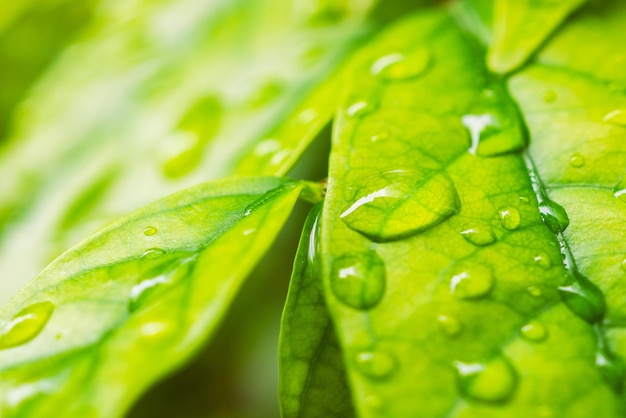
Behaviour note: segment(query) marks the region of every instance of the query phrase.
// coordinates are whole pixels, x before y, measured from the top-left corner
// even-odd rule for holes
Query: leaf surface
[[[333,141],[328,193],[323,218],[324,285],[328,306],[337,329],[359,417],[441,416],[454,417],[598,416],[617,417],[624,415],[620,365],[604,338],[596,314],[602,310],[602,295],[582,292],[573,304],[562,289],[571,286],[572,269],[563,264],[560,251],[564,221],[556,205],[546,210],[544,195],[538,193],[527,168],[528,158],[537,159],[534,147],[526,154],[526,127],[504,85],[485,68],[483,50],[464,34],[444,11],[432,10],[403,21],[368,45],[355,61],[352,79],[348,82]],[[596,221],[615,227],[614,219],[605,217]],[[546,148],[559,149],[554,138]],[[561,137],[559,145],[569,141]]]
[[[304,227],[295,261],[289,291],[282,318],[279,350],[281,415],[285,418],[296,417],[302,418],[327,417],[347,418],[356,416],[352,404],[350,392],[346,379],[342,354],[323,296],[319,239],[321,204],[318,204],[311,212]]]
[[[0,412],[3,417],[50,416],[63,411],[63,417],[118,417],[147,386],[185,361],[213,331],[245,277],[270,245],[287,218],[303,186],[292,181],[273,178],[249,178],[208,183],[178,193],[156,202],[114,223],[65,253],[26,286],[1,309],[0,360]]]

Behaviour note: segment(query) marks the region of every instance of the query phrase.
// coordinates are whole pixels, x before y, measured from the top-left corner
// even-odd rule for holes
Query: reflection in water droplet
[[[475,400],[489,402],[499,402],[507,400],[514,392],[517,382],[516,374],[512,366],[504,357],[498,356],[485,363],[466,363],[458,361],[454,363],[458,376],[460,389],[463,394],[468,397]]]
[[[536,264],[544,269],[548,269],[552,266],[552,262],[547,254],[542,252],[534,257],[534,260]]]
[[[626,110],[624,109],[615,109],[604,116],[603,121],[609,123],[621,126],[626,126]]]
[[[439,325],[443,332],[450,337],[454,337],[459,335],[462,330],[462,326],[459,320],[453,316],[439,315],[437,319]]]
[[[538,321],[532,321],[522,327],[520,331],[521,336],[525,339],[532,342],[539,342],[543,341],[547,338],[548,334],[546,327]]]
[[[422,75],[428,67],[431,59],[431,55],[429,50],[423,47],[420,47],[406,53],[395,53],[384,56],[380,58],[372,65],[371,70],[372,74],[390,80],[403,80],[413,78]]]
[[[502,227],[508,230],[515,230],[519,228],[521,220],[521,216],[517,208],[512,207],[508,207],[499,210],[499,215]]]
[[[385,379],[390,378],[397,366],[397,362],[394,356],[390,353],[378,350],[373,351],[364,351],[357,354],[356,359],[356,365],[359,371],[369,378],[378,379]]]
[[[462,117],[462,123],[470,131],[471,145],[469,151],[472,154],[476,154],[480,143],[481,135],[489,127],[496,128],[496,123],[493,115],[489,114],[483,114],[481,115],[466,115]]]
[[[371,103],[364,101],[357,101],[351,105],[347,108],[346,113],[349,117],[358,118],[365,116],[373,112],[375,108]]]
[[[157,232],[157,228],[150,226],[149,226],[145,228],[143,232],[145,236],[152,236],[156,234]]]
[[[553,103],[555,102],[557,98],[557,94],[553,90],[549,90],[545,92],[543,98],[544,102],[549,103]]]
[[[558,234],[564,232],[569,224],[569,218],[564,208],[556,202],[548,200],[539,203],[539,210],[543,221],[553,233]]]
[[[532,296],[538,298],[536,297],[541,297],[543,292],[542,291],[538,286],[529,286],[527,289],[528,293]]]
[[[570,158],[569,165],[575,168],[579,168],[584,166],[585,165],[585,161],[584,157],[580,154],[578,153],[574,153]]]
[[[341,218],[348,227],[366,236],[376,242],[388,241],[407,237],[426,230],[437,225],[457,212],[459,208],[459,201],[453,182],[445,172],[421,170],[395,170],[376,175],[362,180],[355,193],[357,197],[343,211]]]
[[[600,347],[596,355],[595,363],[605,381],[610,384],[613,389],[619,393],[621,393],[623,387],[626,371],[624,363],[621,359],[610,352],[605,346]]]
[[[165,250],[158,248],[149,248],[151,249],[147,249],[143,254],[143,258],[144,257],[148,259],[152,259],[157,258],[165,254]]]
[[[469,243],[479,246],[486,246],[491,244],[495,242],[496,238],[492,229],[490,225],[485,225],[481,226],[478,226],[462,231],[461,234]]]
[[[13,316],[9,322],[4,326],[0,334],[0,349],[5,349],[21,345],[28,342],[36,337],[43,329],[49,320],[55,307],[54,303],[47,301],[35,303],[26,307]]]
[[[455,297],[463,299],[471,299],[483,297],[489,294],[494,285],[494,279],[492,270],[488,267],[481,264],[470,262],[466,262],[456,267],[458,272],[452,275],[450,285],[450,291]]]
[[[353,308],[363,310],[372,308],[378,304],[383,297],[386,285],[386,269],[383,261],[374,250],[361,253],[347,254],[336,259],[333,263],[333,268],[331,280],[331,288],[334,294],[342,303]]]

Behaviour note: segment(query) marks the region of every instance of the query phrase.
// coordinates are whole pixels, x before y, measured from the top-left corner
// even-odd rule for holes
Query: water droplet
[[[545,92],[543,98],[544,102],[549,103],[554,103],[557,99],[557,94],[553,90],[549,90]]]
[[[376,242],[383,242],[407,237],[432,228],[459,211],[459,201],[454,184],[445,172],[421,170],[396,170],[382,173],[363,180],[356,190],[356,199],[344,209],[341,218],[348,227],[366,236]]]
[[[129,305],[129,311],[133,312],[133,311],[137,310],[154,291],[157,286],[162,284],[169,283],[167,275],[159,276],[141,281],[140,283],[132,287],[130,294]]]
[[[437,319],[439,325],[443,332],[450,337],[454,337],[459,335],[462,330],[462,325],[458,319],[454,317],[445,315],[440,315]]]
[[[621,269],[624,271],[626,271],[626,259],[624,259],[621,263]]]
[[[373,142],[377,142],[382,141],[388,138],[389,136],[390,135],[386,132],[385,131],[372,135],[371,140]]]
[[[546,327],[538,321],[532,321],[522,327],[520,331],[521,336],[525,339],[532,342],[539,342],[543,341],[547,338],[548,334]]]
[[[152,226],[149,226],[145,228],[143,232],[145,236],[152,236],[156,234],[158,229]]]
[[[163,336],[166,333],[171,330],[172,326],[169,322],[156,321],[153,321],[142,324],[139,330],[140,336],[151,339]]]
[[[499,210],[499,215],[501,224],[504,229],[511,230],[515,230],[519,228],[521,220],[520,214],[517,208],[512,207],[508,207]]]
[[[304,125],[309,124],[316,120],[319,116],[319,114],[316,109],[311,108],[303,110],[297,117],[299,123],[304,124]]]
[[[485,225],[481,226],[478,226],[462,231],[461,234],[469,243],[479,246],[486,246],[491,244],[496,241],[496,237],[491,227],[492,226]]]
[[[626,180],[625,178],[621,178],[618,182],[616,186],[614,187],[613,192],[614,197],[619,201],[626,204]]]
[[[166,253],[165,252],[164,250],[159,248],[151,248],[147,250],[143,253],[143,257],[149,259],[154,259],[159,257]]]
[[[255,156],[260,157],[267,156],[265,155],[276,153],[281,147],[281,142],[275,139],[267,139],[258,143],[255,147],[253,152]]]
[[[420,47],[406,53],[393,53],[379,58],[372,66],[371,70],[372,74],[376,75],[389,80],[403,80],[413,78],[419,76],[424,73],[430,64],[431,54],[428,48]]]
[[[539,210],[543,221],[552,232],[556,234],[564,232],[569,224],[569,218],[564,208],[556,202],[549,200],[539,203]]]
[[[351,105],[347,108],[346,113],[349,117],[356,118],[360,118],[367,115],[371,113],[375,110],[375,106],[369,102],[363,101],[357,101]]]
[[[569,272],[570,277],[569,280],[570,284],[559,287],[560,294],[562,299],[572,312],[591,323],[598,322],[603,317],[605,309],[605,304],[604,297],[601,291],[588,280],[576,272]]]
[[[536,264],[544,269],[549,269],[552,265],[550,258],[547,254],[542,252],[534,257],[534,260]]]
[[[609,350],[604,347],[601,347],[596,354],[595,364],[599,369],[602,376],[605,380],[608,383],[619,393],[621,393],[623,387],[626,370],[623,361],[618,357],[612,354]]]
[[[458,272],[452,275],[450,286],[450,291],[455,297],[463,299],[473,299],[483,297],[490,293],[494,285],[494,279],[492,270],[488,267],[477,263],[467,262],[458,266],[456,270]]]
[[[499,402],[508,399],[514,392],[517,382],[516,374],[512,366],[504,357],[498,356],[486,363],[474,363],[454,362],[454,365],[457,370],[459,381],[459,386],[462,393],[468,397],[479,401],[492,402]]]
[[[360,372],[369,377],[375,379],[388,379],[393,373],[397,366],[397,362],[394,356],[390,353],[379,350],[374,351],[364,351],[357,354],[356,359],[356,365]]]
[[[609,123],[621,126],[626,126],[626,110],[624,109],[617,109],[610,112],[604,116],[603,121]]]
[[[540,287],[536,286],[529,286],[527,289],[528,293],[532,296],[536,298],[541,297],[543,293]]]
[[[461,120],[463,124],[469,132],[471,141],[469,151],[472,154],[484,157],[488,157],[500,155],[520,150],[524,145],[523,138],[516,128],[516,124],[511,121],[502,122],[496,113],[486,113],[482,114],[472,114],[464,115]]]
[[[524,204],[530,204],[530,199],[526,196],[519,196],[519,201]]]
[[[0,334],[0,349],[5,349],[21,345],[30,341],[39,335],[49,320],[55,307],[54,304],[48,301],[38,302],[28,306],[20,311],[5,325]]]
[[[580,154],[578,153],[574,153],[570,158],[569,165],[575,168],[580,168],[584,166],[585,165],[585,161],[584,157]]]
[[[353,308],[363,310],[372,308],[378,304],[383,297],[386,285],[386,272],[384,262],[375,251],[371,250],[363,253],[347,254],[336,259],[333,264],[333,271],[331,279],[331,287],[334,294],[341,302]]]

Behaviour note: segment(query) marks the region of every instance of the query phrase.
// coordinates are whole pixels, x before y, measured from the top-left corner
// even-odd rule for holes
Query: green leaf
[[[61,256],[25,287],[0,310],[2,333],[0,337],[0,411],[3,417],[45,417],[63,411],[63,417],[118,417],[148,385],[180,365],[193,354],[215,328],[246,275],[267,249],[287,218],[303,186],[293,181],[273,178],[249,178],[208,183],[178,193],[156,202],[110,225]]]
[[[524,417],[528,416],[615,417],[624,416],[623,366],[602,326],[603,296],[587,277],[575,241],[606,242],[606,236],[617,237],[624,218],[599,217],[594,220],[608,229],[602,238],[568,236],[575,222],[575,205],[588,205],[581,200],[571,208],[555,197],[566,209],[553,203],[537,175],[543,168],[531,162],[543,159],[552,168],[559,148],[573,145],[572,135],[553,137],[544,143],[543,156],[536,147],[532,122],[530,155],[524,151],[527,130],[504,84],[485,69],[485,53],[457,27],[444,11],[432,10],[402,21],[367,46],[357,58],[337,120],[331,158],[329,185],[321,232],[325,296],[345,355],[346,367],[360,417]],[[542,95],[512,78],[514,98],[541,100]],[[543,119],[546,130],[569,123],[537,111],[523,116]],[[618,153],[611,162],[623,170],[624,156]],[[574,84],[566,95],[576,91]]]
[[[493,41],[488,52],[488,64],[490,69],[496,73],[508,73],[520,67],[545,41],[562,22],[588,0],[527,0],[523,1],[511,0],[494,0],[494,30]]]
[[[283,418],[296,417],[336,417],[347,418],[355,416],[347,383],[341,350],[323,296],[320,260],[319,235],[321,204],[317,204],[307,219],[296,257],[288,295],[283,312],[279,350],[280,382],[279,393]]]
[[[334,102],[332,74],[368,30],[363,8],[347,8],[342,18],[323,24],[312,22],[317,14],[295,0],[286,7],[284,0],[224,0],[209,2],[198,0],[168,1],[144,0],[138,3],[104,2],[83,36],[65,51],[22,105],[9,146],[0,155],[0,175],[3,179],[0,200],[0,276],[10,278],[0,282],[0,304],[63,251],[103,225],[172,192],[212,179],[240,173],[284,175],[319,129],[327,123]],[[250,153],[263,154],[261,159],[245,160]],[[270,135],[279,132],[278,144]]]

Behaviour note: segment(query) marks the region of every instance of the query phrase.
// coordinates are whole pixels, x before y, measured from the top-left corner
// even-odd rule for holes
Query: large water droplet
[[[550,258],[547,254],[542,252],[542,253],[537,254],[534,258],[535,263],[539,266],[546,270],[550,268],[552,265]]]
[[[395,53],[384,56],[378,59],[372,66],[371,70],[372,74],[376,75],[389,80],[403,80],[413,78],[418,76],[425,72],[429,65],[431,57],[430,51],[427,48],[419,47],[406,53]]]
[[[511,207],[507,207],[499,210],[499,215],[501,224],[504,229],[511,230],[515,230],[519,228],[521,220],[521,216],[517,208]]]
[[[621,393],[623,387],[626,370],[624,363],[620,358],[612,354],[609,350],[603,347],[596,353],[595,363],[606,382],[609,383],[616,392]]]
[[[621,126],[626,126],[626,109],[615,109],[604,116],[603,121],[609,123]]]
[[[152,226],[149,226],[145,228],[143,232],[145,236],[152,236],[156,234],[158,229]]]
[[[468,261],[457,266],[456,271],[451,278],[450,287],[450,291],[455,297],[463,299],[473,299],[483,297],[490,293],[494,285],[494,279],[492,270],[488,267],[484,265]]]
[[[595,323],[602,319],[605,311],[605,301],[602,292],[585,278],[576,272],[570,274],[569,284],[559,287],[561,297],[565,304],[577,315],[591,323]]]
[[[433,227],[459,211],[459,200],[452,180],[444,172],[421,170],[395,170],[364,179],[356,191],[357,198],[342,212],[341,218],[347,226],[377,242],[388,241],[407,237]]]
[[[390,353],[379,350],[373,351],[364,351],[357,354],[356,359],[356,364],[359,371],[369,378],[378,379],[385,379],[390,378],[397,366],[397,362],[394,356]]]
[[[532,321],[522,327],[520,331],[521,336],[525,339],[532,342],[539,342],[543,341],[547,338],[548,334],[546,327],[538,321]]]
[[[497,115],[490,113],[472,114],[464,115],[461,120],[463,124],[469,132],[471,141],[469,152],[472,154],[485,157],[495,156],[515,151],[521,150],[524,144],[521,136],[511,130],[515,128],[509,123],[503,123]]]
[[[28,306],[17,313],[4,327],[0,335],[0,349],[5,349],[21,345],[35,338],[43,329],[49,320],[55,307],[54,303],[47,301],[43,301]]]
[[[336,259],[333,263],[333,268],[331,280],[331,288],[335,296],[343,303],[353,308],[363,310],[372,308],[378,304],[383,297],[386,285],[386,269],[383,261],[375,251],[371,250],[363,253],[347,254]]]
[[[569,165],[575,168],[580,168],[584,166],[585,164],[585,159],[581,154],[577,153],[574,153],[570,158]]]
[[[480,225],[465,230],[460,233],[466,240],[472,244],[479,246],[486,246],[491,244],[496,241],[496,237],[491,226],[487,225]]]
[[[457,370],[459,381],[459,386],[462,393],[468,397],[479,401],[492,402],[499,402],[507,400],[514,392],[517,382],[515,371],[509,362],[504,357],[498,356],[485,363],[466,363],[457,361],[454,364]]]
[[[553,233],[557,234],[565,231],[569,224],[569,218],[564,208],[556,202],[549,200],[539,203],[539,210],[543,221]]]
[[[437,319],[439,325],[443,332],[450,337],[456,337],[461,333],[462,329],[462,325],[459,320],[455,317],[446,315],[440,315]]]

